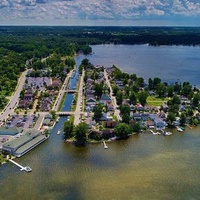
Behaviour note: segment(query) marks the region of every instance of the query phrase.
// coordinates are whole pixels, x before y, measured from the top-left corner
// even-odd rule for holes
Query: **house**
[[[99,140],[102,138],[102,133],[99,131],[93,129],[92,128],[89,132],[88,136],[90,139]]]
[[[114,130],[110,129],[106,129],[102,131],[102,138],[105,139],[109,139],[113,137],[115,137],[115,135]]]
[[[145,123],[148,128],[154,128],[155,126],[155,125],[154,121],[150,120],[146,121]]]
[[[130,105],[130,100],[128,99],[124,99],[122,103],[122,104],[129,105]]]
[[[145,107],[138,103],[136,107],[136,110],[140,111],[144,111],[145,109]]]
[[[106,113],[101,113],[104,115],[101,117],[101,121],[110,121],[114,118],[112,116],[108,116],[108,114]]]
[[[151,120],[155,120],[153,119],[157,118],[157,114],[152,114],[154,113],[151,114],[150,112],[149,116]]]
[[[129,121],[129,125],[134,125],[136,122],[136,120],[132,119]]]
[[[114,107],[111,102],[107,102],[106,104],[107,108],[107,111],[112,111],[110,112],[114,111]]]
[[[111,103],[112,102],[110,97],[108,96],[110,95],[104,94],[103,93],[100,99],[100,103],[104,104],[105,106],[106,104],[107,103]]]
[[[117,124],[117,122],[112,120],[110,121],[106,121],[104,124],[106,128],[114,128]]]
[[[132,103],[130,106],[130,110],[133,111],[137,110],[136,109],[136,108]]]
[[[118,87],[119,87],[123,86],[123,81],[119,80],[118,80],[115,82]]]
[[[138,113],[134,113],[133,116],[134,120],[138,121],[142,119],[140,114]]]
[[[182,104],[183,105],[179,105],[179,111],[181,112],[186,110],[184,105]]]
[[[167,104],[163,103],[161,107],[162,109],[165,113],[168,112],[169,108]]]
[[[87,106],[92,105],[96,105],[96,99],[92,98],[90,98],[86,100],[86,104]]]
[[[165,129],[166,123],[167,122],[165,122],[160,118],[156,118],[155,117],[154,122],[156,129],[163,130],[161,129]]]
[[[52,82],[51,87],[55,89],[60,87],[61,85],[62,84],[60,79],[56,78],[57,79],[53,79]]]
[[[147,121],[149,118],[149,114],[145,113],[143,114],[141,114],[141,118],[143,121]]]

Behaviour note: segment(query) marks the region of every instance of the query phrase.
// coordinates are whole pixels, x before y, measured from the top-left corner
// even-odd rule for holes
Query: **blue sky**
[[[200,26],[200,0],[0,0],[0,25],[101,25],[142,26]]]

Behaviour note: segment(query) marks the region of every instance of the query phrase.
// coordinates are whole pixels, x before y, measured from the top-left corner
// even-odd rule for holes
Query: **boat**
[[[31,166],[26,166],[20,169],[22,171],[31,172],[33,170],[29,167]]]
[[[183,132],[183,129],[177,126],[177,131],[182,132]]]
[[[166,136],[172,135],[172,133],[170,132],[164,132],[163,134]]]
[[[59,133],[62,131],[58,130],[57,134],[61,134]]]

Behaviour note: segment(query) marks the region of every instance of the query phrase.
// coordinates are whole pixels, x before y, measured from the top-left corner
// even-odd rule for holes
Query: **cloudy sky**
[[[0,0],[0,25],[120,25],[124,26],[131,25],[145,25],[182,26],[200,26],[200,0]]]

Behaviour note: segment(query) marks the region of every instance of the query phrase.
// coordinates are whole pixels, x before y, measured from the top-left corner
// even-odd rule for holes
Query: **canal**
[[[68,90],[74,90],[76,89],[79,77],[79,67],[80,63],[78,58],[76,64],[77,65],[76,68],[73,73],[69,83]],[[66,98],[63,105],[62,110],[63,111],[71,111],[73,102],[74,101],[75,93],[68,93],[66,96]]]

